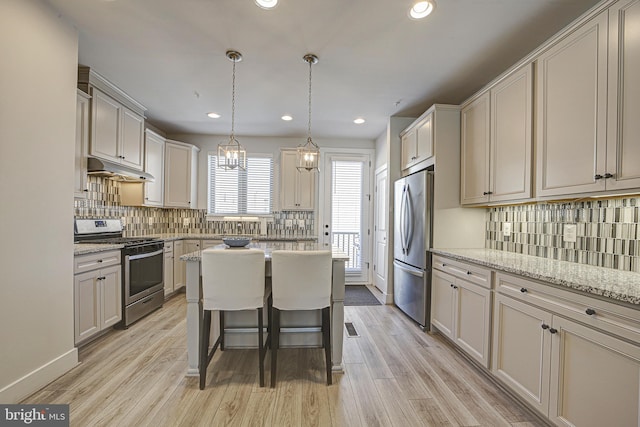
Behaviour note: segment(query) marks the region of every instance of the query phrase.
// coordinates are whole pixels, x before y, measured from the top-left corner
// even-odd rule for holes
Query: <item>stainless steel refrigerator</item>
[[[405,313],[414,320],[425,330],[430,330],[431,265],[431,259],[432,227],[433,183],[434,175],[432,170],[423,170],[395,181],[394,226],[394,303]]]

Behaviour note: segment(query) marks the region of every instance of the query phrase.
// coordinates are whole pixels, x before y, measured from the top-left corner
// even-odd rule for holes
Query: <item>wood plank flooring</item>
[[[334,374],[332,386],[326,386],[324,372],[324,355],[322,349],[280,349],[278,357],[278,381],[275,389],[258,387],[257,350],[227,350],[216,354],[209,368],[206,390],[199,391],[197,377],[186,377],[186,304],[183,293],[166,302],[163,308],[123,331],[114,331],[81,349],[79,366],[26,399],[22,403],[70,403],[72,426],[350,426],[535,426],[542,423],[477,371],[440,336],[424,333],[393,306],[345,307],[345,322],[352,322],[360,336],[344,338],[344,374]],[[269,357],[266,358],[266,382],[269,383]]]

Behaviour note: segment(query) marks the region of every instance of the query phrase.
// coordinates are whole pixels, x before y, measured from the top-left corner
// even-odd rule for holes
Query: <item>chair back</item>
[[[279,250],[273,251],[271,260],[273,307],[284,310],[308,310],[324,308],[330,305],[332,278],[332,260],[331,251],[299,251]]]
[[[260,308],[264,306],[265,280],[265,256],[264,251],[255,248],[245,249],[220,249],[210,248],[202,251],[202,259],[201,263],[202,277],[203,310],[244,310]]]

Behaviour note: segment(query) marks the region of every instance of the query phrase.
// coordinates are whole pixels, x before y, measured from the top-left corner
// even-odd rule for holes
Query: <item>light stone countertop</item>
[[[161,234],[153,234],[142,236],[145,237],[151,237],[161,239],[165,241],[169,241],[195,239],[221,240],[226,237],[249,237],[254,240],[263,241],[313,241],[313,242],[317,241],[317,237],[313,236],[308,236],[304,237],[298,236],[273,236],[269,235],[265,236],[243,235],[225,235],[201,233],[165,233]]]
[[[74,256],[83,255],[113,250],[120,250],[125,245],[121,244],[104,244],[82,243],[74,243]]]
[[[491,249],[431,249],[432,253],[463,261],[471,262],[491,268],[546,282],[551,284],[632,304],[640,305],[640,273],[631,272],[587,265],[571,262],[561,261]]]
[[[272,250],[291,250],[304,251],[321,250],[325,249],[319,244],[314,242],[294,243],[296,242],[260,242],[260,243],[251,243],[248,247],[261,249],[265,251],[265,259],[270,260]],[[201,261],[201,250],[181,255],[180,260],[185,261]],[[332,250],[332,260],[349,260],[349,256],[337,248],[333,247]],[[214,246],[215,249],[241,250],[245,248],[228,248],[225,244]]]

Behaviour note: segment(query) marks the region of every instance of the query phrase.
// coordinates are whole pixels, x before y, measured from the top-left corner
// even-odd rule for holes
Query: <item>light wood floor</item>
[[[186,377],[186,303],[183,293],[167,302],[163,308],[124,331],[114,331],[80,350],[80,365],[26,400],[22,403],[70,403],[71,426],[218,426],[227,425],[250,426],[264,425],[271,426],[527,426],[540,425],[539,421],[475,370],[439,336],[423,333],[395,308],[390,306],[345,307],[345,321],[353,323],[360,336],[344,339],[344,374],[334,374],[332,387],[325,384],[323,353],[321,349],[281,349],[278,354],[278,382],[275,389],[258,387],[257,350],[229,350],[216,354],[209,369],[206,390],[199,391],[197,377]],[[267,355],[265,381],[269,381],[269,359]]]

